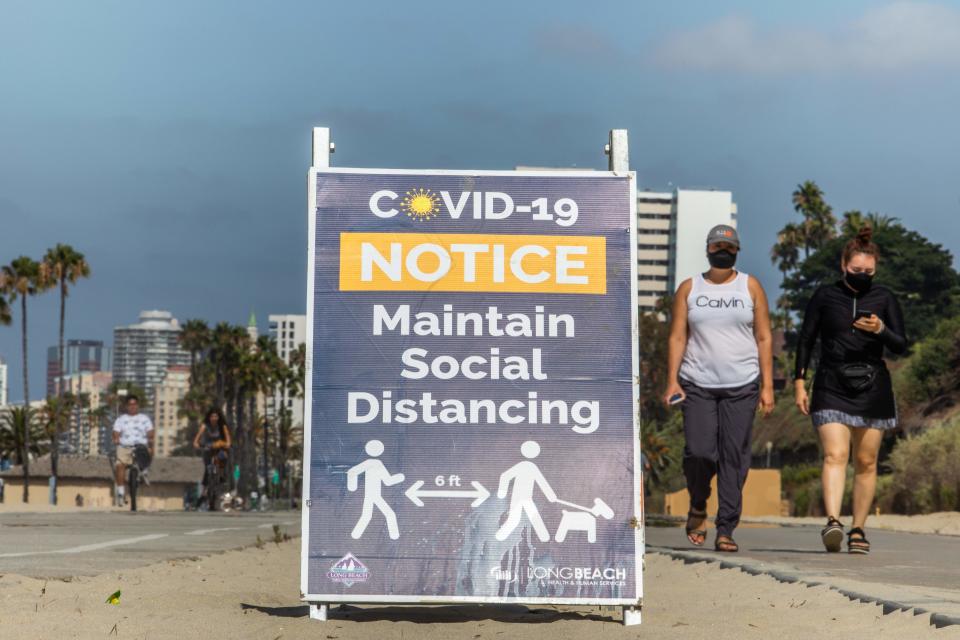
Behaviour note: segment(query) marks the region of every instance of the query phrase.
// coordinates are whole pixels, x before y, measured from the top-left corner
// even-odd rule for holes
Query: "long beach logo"
[[[369,575],[369,571],[367,567],[354,556],[350,552],[334,564],[328,572],[327,576],[332,582],[341,583],[348,587],[352,586],[355,583],[368,581]]]

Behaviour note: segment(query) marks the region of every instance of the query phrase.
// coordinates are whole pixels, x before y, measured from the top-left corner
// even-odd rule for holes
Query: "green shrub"
[[[905,369],[905,374],[908,399],[917,402],[929,401],[943,394],[957,389],[958,385],[956,370],[960,362],[960,316],[943,320],[936,327],[925,339],[915,345],[913,352]]]
[[[893,510],[909,514],[951,510],[960,510],[960,420],[949,424],[928,429],[916,436],[909,437],[899,442],[891,454],[889,462],[893,472],[890,490],[894,493],[890,504]]]

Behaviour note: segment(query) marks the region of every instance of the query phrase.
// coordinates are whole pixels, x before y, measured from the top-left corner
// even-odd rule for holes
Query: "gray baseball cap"
[[[740,245],[738,233],[732,226],[720,224],[722,225],[717,225],[710,229],[706,241],[707,245],[717,242],[727,242],[739,248]]]

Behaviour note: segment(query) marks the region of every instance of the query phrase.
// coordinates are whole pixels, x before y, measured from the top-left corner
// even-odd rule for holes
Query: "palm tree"
[[[805,218],[801,226],[803,233],[803,242],[805,258],[809,256],[811,249],[819,250],[828,241],[836,236],[837,221],[832,212],[832,208],[825,201],[823,192],[815,182],[808,180],[799,185],[792,195],[793,208]]]
[[[305,396],[306,374],[306,345],[302,343],[289,356],[289,364],[284,382],[284,398],[288,393],[301,399]],[[284,428],[281,434],[282,439],[280,443],[282,460],[281,468],[285,470],[286,466],[292,455],[290,444],[297,427],[284,402],[283,413],[286,418],[283,424]],[[301,430],[307,426],[303,424],[304,415],[299,416]],[[281,478],[281,487],[285,479]]]
[[[58,287],[60,295],[58,356],[58,397],[62,398],[64,390],[64,351],[65,305],[70,285],[75,284],[81,278],[90,277],[90,267],[83,254],[75,250],[72,246],[59,243],[54,247],[48,250],[43,259],[41,266],[44,280],[52,287]],[[53,423],[54,434],[51,461],[51,475],[53,479],[53,504],[57,504],[58,458],[60,445],[59,438],[63,425],[59,423]],[[60,417],[69,417],[69,414]]]
[[[796,269],[799,263],[799,250],[803,240],[803,231],[796,223],[789,223],[778,233],[777,242],[771,249],[771,262],[776,265],[782,274],[784,282],[788,273]]]
[[[233,326],[225,322],[216,324],[211,333],[209,357],[214,367],[215,375],[215,389],[216,405],[226,409],[228,421],[234,422],[235,413],[232,401],[233,389],[233,374],[237,367],[240,350],[237,349],[238,331],[249,341],[249,337],[242,328]]]
[[[0,325],[9,326],[12,322],[12,317],[10,307],[4,295],[0,291]]]
[[[211,333],[206,321],[199,319],[189,319],[184,324],[178,338],[180,346],[189,352],[191,357],[191,372],[190,387],[196,386],[198,382],[198,364],[203,353],[210,347]]]
[[[841,228],[842,236],[849,237],[855,236],[865,225],[871,227],[874,231],[887,230],[898,222],[898,218],[875,213],[864,214],[858,210],[852,210],[844,213]]]
[[[36,456],[43,455],[46,451],[43,428],[36,422],[33,410],[26,407],[8,407],[0,417],[0,454],[13,457],[16,464],[23,465],[28,459],[28,452]]]
[[[250,401],[250,415],[253,416],[255,412],[255,400],[258,394],[270,395],[274,387],[277,373],[277,364],[282,362],[277,354],[275,340],[268,336],[261,336],[257,339],[250,364],[251,368],[249,372],[251,388]],[[257,421],[261,426],[260,432],[263,449],[264,477],[267,483],[265,487],[269,488],[270,433],[268,424],[265,418]],[[278,431],[278,426],[274,425],[274,435]]]
[[[201,384],[201,367],[204,363],[202,359],[211,346],[211,333],[206,321],[199,319],[189,319],[184,324],[178,338],[180,346],[191,354],[189,390],[180,403],[179,414],[187,419],[186,440],[179,443],[176,452],[187,453],[193,453],[192,446],[192,441],[198,431],[201,415],[210,407],[209,390]]]
[[[47,437],[51,442],[51,463],[53,463],[55,453],[59,446],[59,438],[62,432],[62,425],[68,421],[77,404],[77,398],[72,392],[56,397],[49,397],[37,416]],[[51,476],[54,472],[52,466]]]
[[[27,324],[27,298],[41,292],[46,286],[39,263],[26,256],[20,256],[12,261],[9,265],[4,265],[0,271],[0,290],[13,302],[19,297],[21,304],[24,406],[29,407],[30,398],[29,392],[28,349]],[[23,459],[24,487],[23,500],[26,504],[29,499],[29,456]],[[26,429],[23,434],[26,440],[25,451],[30,450],[30,430]]]
[[[98,433],[102,433],[104,429],[108,428],[108,422],[111,415],[111,408],[101,400],[101,404],[97,407],[93,408],[87,403],[87,419],[92,429],[95,424]],[[98,446],[99,455],[104,455],[105,451],[100,451]]]

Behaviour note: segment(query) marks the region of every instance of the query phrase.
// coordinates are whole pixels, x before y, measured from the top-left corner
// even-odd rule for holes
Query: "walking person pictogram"
[[[513,483],[508,517],[495,536],[498,541],[505,541],[520,523],[524,513],[541,542],[550,541],[550,535],[533,500],[534,489],[537,485],[550,502],[557,502],[557,496],[532,459],[536,458],[541,451],[536,441],[526,441],[521,446],[521,454],[527,459],[516,464],[501,474],[497,497],[502,500],[506,498],[511,482]]]
[[[384,445],[379,439],[366,442],[365,451],[371,457],[348,470],[347,475],[347,489],[352,492],[357,490],[359,476],[364,474],[364,496],[361,516],[351,534],[352,538],[359,539],[372,519],[374,505],[378,508],[385,518],[390,539],[395,540],[400,537],[396,514],[383,498],[381,491],[383,486],[393,486],[403,481],[405,476],[401,473],[391,475],[382,462],[376,459],[384,452]]]

